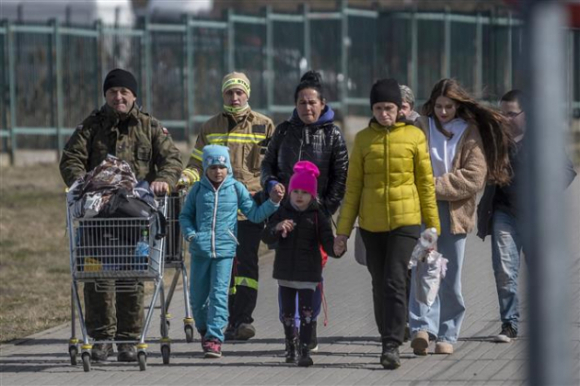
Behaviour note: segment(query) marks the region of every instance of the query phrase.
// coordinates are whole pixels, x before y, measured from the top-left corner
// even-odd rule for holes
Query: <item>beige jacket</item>
[[[487,164],[483,148],[483,143],[477,125],[469,124],[458,144],[452,166],[452,171],[439,177],[435,178],[435,187],[436,199],[449,202],[451,225],[450,233],[455,234],[469,233],[474,229],[475,221],[476,199],[477,193],[484,188],[487,178]],[[421,117],[414,124],[423,130],[429,142],[429,126],[427,117]]]
[[[260,167],[270,138],[273,134],[275,128],[271,119],[257,112],[251,110],[229,131],[229,123],[227,115],[223,113],[215,115],[202,125],[200,132],[186,168],[183,173],[190,178],[191,184],[201,179],[203,171],[202,162],[202,153],[204,145],[215,144],[229,147],[232,166],[235,179],[243,183],[252,194],[261,190],[260,179]]]

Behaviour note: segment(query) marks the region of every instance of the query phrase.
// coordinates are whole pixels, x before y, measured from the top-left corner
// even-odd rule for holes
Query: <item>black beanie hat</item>
[[[106,96],[107,89],[114,87],[123,87],[129,89],[136,97],[138,87],[137,82],[135,78],[130,72],[120,69],[114,69],[108,73],[105,79],[103,86],[103,92]]]
[[[400,110],[402,106],[402,98],[400,88],[398,82],[394,79],[390,78],[388,79],[383,79],[379,80],[373,85],[371,90],[370,97],[371,111],[374,103],[385,102],[389,102],[393,103],[398,106]]]

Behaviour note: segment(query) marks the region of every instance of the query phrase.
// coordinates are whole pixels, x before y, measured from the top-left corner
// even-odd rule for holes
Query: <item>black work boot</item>
[[[312,327],[311,338],[310,344],[308,346],[309,348],[311,353],[315,353],[318,352],[319,346],[318,348],[317,331],[317,324],[316,320],[311,322]]]
[[[133,344],[123,343],[122,344],[118,344],[117,347],[118,352],[117,359],[118,362],[134,362],[138,359],[137,358],[135,347]]]
[[[285,349],[285,362],[288,363],[296,363],[297,357],[298,341],[297,337],[292,339],[286,339],[285,344],[286,344]]]
[[[399,354],[399,348],[398,350],[399,344],[396,342],[387,340],[383,340],[382,345],[382,353],[380,361],[381,365],[386,369],[390,369],[393,370],[398,368],[401,364]]]
[[[103,361],[107,360],[108,357],[114,353],[113,346],[111,343],[95,343],[91,351],[91,356],[92,360],[97,361]]]
[[[313,365],[313,361],[310,355],[310,350],[308,346],[308,344],[302,344],[301,342],[300,347],[300,358],[298,362],[298,366],[303,367],[308,367]]]

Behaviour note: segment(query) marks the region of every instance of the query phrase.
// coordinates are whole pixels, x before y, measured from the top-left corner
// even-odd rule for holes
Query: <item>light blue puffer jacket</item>
[[[237,244],[237,214],[238,208],[251,221],[257,223],[263,221],[277,210],[279,205],[269,200],[258,206],[244,185],[233,178],[228,148],[220,145],[209,145],[204,147],[202,156],[204,172],[203,178],[193,185],[187,197],[185,205],[179,216],[179,220],[182,232],[186,239],[190,241],[189,250],[194,258],[231,258],[235,256]],[[215,188],[207,176],[207,168],[212,165],[223,165],[228,167],[228,175],[219,187]]]

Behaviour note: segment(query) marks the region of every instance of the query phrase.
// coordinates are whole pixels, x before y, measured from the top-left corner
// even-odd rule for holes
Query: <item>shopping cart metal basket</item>
[[[165,270],[170,269],[175,269],[169,290],[166,297],[165,309],[167,312],[165,319],[167,328],[169,328],[172,315],[168,312],[172,298],[178,283],[180,277],[182,278],[185,314],[183,321],[186,340],[188,343],[193,341],[194,333],[194,323],[190,306],[188,277],[184,259],[184,240],[180,229],[179,220],[179,215],[184,203],[186,192],[185,190],[180,190],[171,194],[168,198],[166,221],[167,219],[166,243],[164,265]]]
[[[165,319],[166,315],[163,282],[165,246],[166,238],[161,234],[159,216],[155,215],[139,218],[75,218],[67,204],[67,225],[69,237],[71,275],[71,338],[69,342],[69,352],[72,365],[76,365],[80,347],[80,355],[85,372],[91,369],[91,350],[94,343],[136,343],[138,364],[141,370],[145,370],[147,361],[147,345],[145,341],[157,300],[160,299],[162,324],[161,333],[161,351],[164,363],[169,363],[170,347]],[[135,291],[140,282],[151,281],[154,285],[154,290],[146,316],[141,335],[138,341],[94,341],[89,338],[79,294],[79,283],[94,283],[96,291],[109,291],[124,292]],[[159,200],[159,212],[166,216],[169,199]],[[76,316],[77,312],[82,336],[82,343],[76,337]]]

